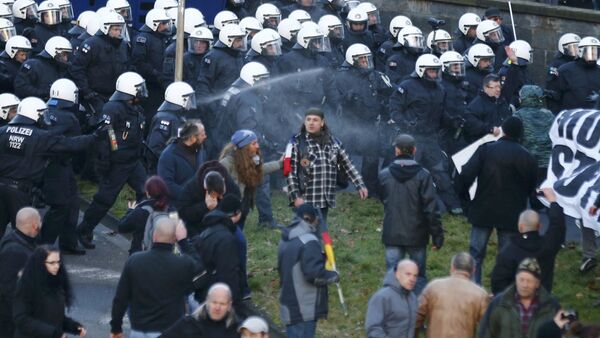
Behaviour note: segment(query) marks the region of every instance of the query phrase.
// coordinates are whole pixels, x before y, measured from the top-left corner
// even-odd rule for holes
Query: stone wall
[[[558,38],[563,34],[569,32],[578,34],[582,37],[587,36],[600,37],[600,12],[590,10],[559,6],[553,6],[527,1],[513,1],[512,5],[515,23],[517,38],[528,41],[534,49],[533,62],[531,69],[535,82],[543,85],[545,76],[545,65],[556,54]],[[431,26],[426,23],[427,18],[432,16],[446,20],[446,25],[442,28],[454,34],[457,30],[458,19],[463,13],[470,12],[482,15],[486,8],[494,6],[500,9],[504,15],[504,23],[510,25],[511,22],[507,2],[494,0],[371,0],[380,10],[382,19],[386,26],[393,16],[401,14],[410,17],[414,24],[423,30],[425,37],[431,30]]]

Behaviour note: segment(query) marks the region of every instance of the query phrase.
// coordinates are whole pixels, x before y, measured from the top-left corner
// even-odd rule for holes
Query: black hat
[[[322,119],[324,119],[324,112],[319,108],[309,108],[305,113],[305,117],[311,115],[319,116]]]
[[[415,140],[411,135],[405,134],[401,134],[395,137],[393,145],[397,148],[400,149],[414,148],[415,146]]]
[[[241,203],[240,198],[233,194],[228,194],[224,196],[224,197],[220,202],[218,206],[218,209],[229,216],[231,216],[235,215],[240,212],[241,212]]]
[[[502,15],[499,9],[495,7],[491,7],[487,9],[484,14],[484,17],[488,19],[492,17],[502,17]]]
[[[522,122],[519,118],[512,116],[511,116],[504,121],[502,125],[502,130],[506,136],[510,137],[514,139],[520,139],[522,136],[524,131],[523,130],[523,126]]]
[[[296,209],[296,215],[299,217],[304,219],[305,216],[307,216],[312,220],[316,219],[318,215],[317,209],[311,204],[310,203],[306,203],[301,205]]]

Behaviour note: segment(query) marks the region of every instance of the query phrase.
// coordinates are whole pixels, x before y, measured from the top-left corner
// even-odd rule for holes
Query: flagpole
[[[517,38],[515,26],[511,1],[508,1],[509,10],[510,14],[512,27],[514,39],[516,42]]]

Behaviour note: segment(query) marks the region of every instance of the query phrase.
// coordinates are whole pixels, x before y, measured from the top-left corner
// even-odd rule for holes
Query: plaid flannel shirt
[[[323,147],[313,140],[306,134],[297,134],[292,140],[291,167],[291,171],[287,178],[288,184],[287,189],[289,198],[292,202],[299,197],[303,198],[306,203],[310,203],[319,208],[324,208],[326,207],[335,208],[336,204],[335,198],[337,174],[337,165],[340,164],[340,168],[345,171],[353,184],[357,189],[364,188],[365,185],[360,175],[352,163],[347,154],[340,141],[332,136],[331,141]],[[308,159],[308,176],[304,185],[304,191],[300,191],[299,174],[302,154],[299,154],[297,141],[299,137],[305,137],[307,145]]]
[[[521,302],[520,297],[516,291],[515,294],[515,300],[516,306],[518,311],[521,324],[521,328],[524,335],[527,335],[529,330],[529,323],[531,318],[536,311],[539,305],[538,297],[536,295],[530,304],[529,308],[525,308]]]

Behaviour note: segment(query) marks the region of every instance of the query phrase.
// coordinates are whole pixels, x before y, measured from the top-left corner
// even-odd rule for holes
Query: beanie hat
[[[519,265],[517,270],[517,274],[523,271],[527,272],[531,274],[538,279],[541,280],[541,269],[537,260],[538,259],[532,258],[525,258]]]
[[[485,12],[484,14],[485,18],[498,17],[502,17],[501,13],[499,9],[495,7],[489,7]]]
[[[296,210],[296,215],[300,218],[304,218],[304,216],[309,216],[310,219],[316,219],[318,215],[317,211],[313,205],[309,203],[307,203],[300,205]]]
[[[218,209],[229,216],[231,216],[235,215],[240,212],[241,212],[241,202],[238,196],[237,196],[233,194],[226,194],[222,200],[220,202],[218,206]]]
[[[324,112],[319,108],[309,108],[305,113],[305,117],[311,115],[319,116],[322,119],[324,119]]]
[[[241,129],[243,130],[238,130],[233,134],[231,138],[231,142],[238,148],[242,148],[256,140],[257,140],[257,137],[255,133],[250,130]]]
[[[512,116],[506,119],[502,124],[502,130],[504,134],[511,138],[516,139],[520,139],[523,135],[523,126],[522,122],[519,118]]]

